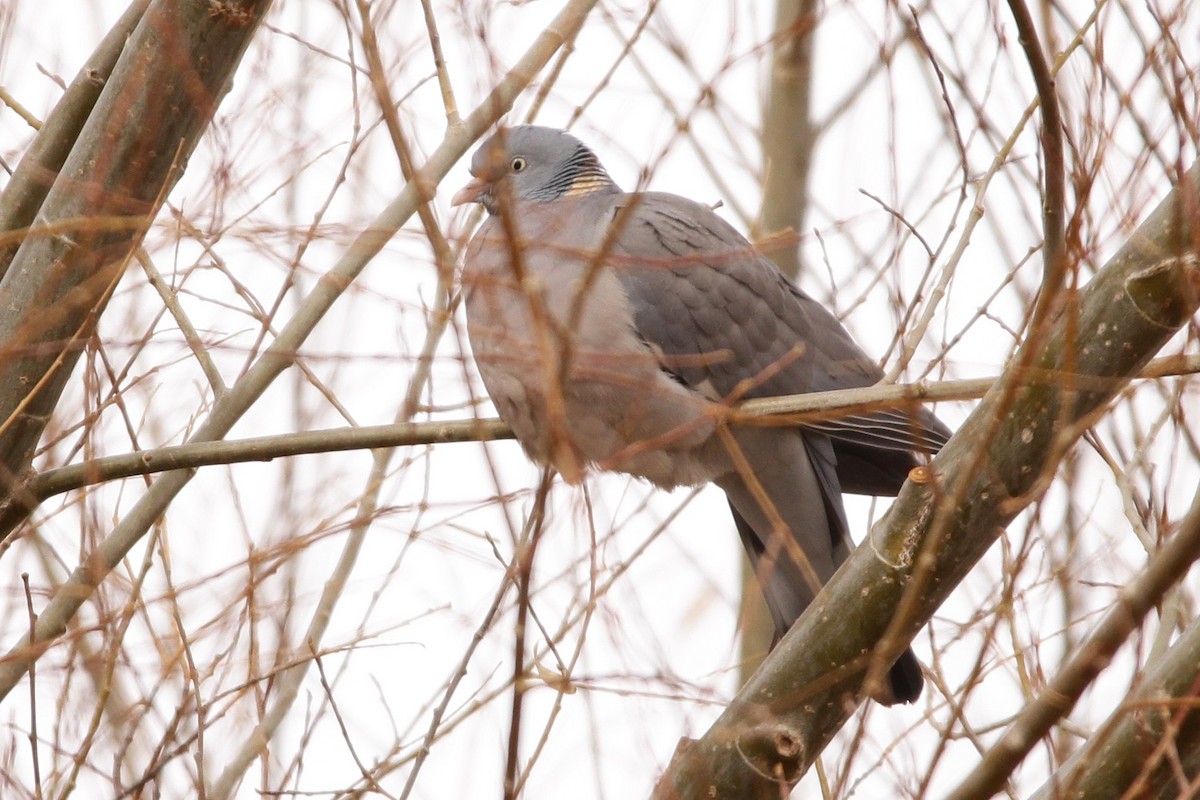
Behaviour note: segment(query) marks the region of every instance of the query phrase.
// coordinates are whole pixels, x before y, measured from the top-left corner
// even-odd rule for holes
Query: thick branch
[[[1174,798],[1188,795],[1186,788],[1178,784],[1179,768],[1193,779],[1200,769],[1200,714],[1196,712],[1200,686],[1200,620],[1194,620],[1175,643],[1143,675],[1137,688],[1129,695],[1112,716],[1062,768],[1033,796],[1033,800],[1097,800],[1117,797]]]
[[[775,798],[796,783],[853,712],[869,669],[879,672],[912,637],[991,546],[1004,526],[1043,492],[1063,454],[1128,381],[1200,306],[1200,262],[1197,258],[1197,171],[1195,167],[1117,254],[1056,318],[1054,329],[1036,354],[1017,353],[1013,364],[1030,364],[993,388],[934,461],[931,470],[917,470],[865,545],[855,552],[703,738],[678,753],[655,792],[655,798]]]
[[[53,180],[35,219],[0,283],[0,479],[9,496],[4,515],[18,518],[29,510],[21,484],[38,441],[79,356],[83,342],[92,332],[114,285],[208,125],[253,34],[270,4],[268,0],[242,0],[214,3],[156,0],[145,10]],[[12,189],[24,196],[12,198],[14,221],[19,223],[28,213],[75,130],[97,87],[84,77],[63,99],[70,106],[39,133],[39,140],[23,162],[28,178]],[[96,52],[92,62],[105,68],[138,9],[136,3]]]
[[[988,750],[982,761],[947,799],[952,800],[969,800],[990,798],[1002,791],[1013,771],[1053,726],[1070,713],[1084,691],[1109,663],[1117,650],[1141,624],[1143,618],[1185,574],[1200,554],[1200,497],[1199,493],[1179,529],[1153,557],[1145,569],[1121,590],[1115,603],[1095,630],[1070,657],[1067,663],[1033,701],[1024,707],[997,743]],[[1196,681],[1196,662],[1186,668],[1189,686]],[[1115,784],[1105,782],[1106,790],[1114,792]]]
[[[79,72],[42,126],[0,196],[0,233],[15,233],[32,226],[36,215],[85,125],[124,48],[126,42],[141,20],[150,0],[135,0],[105,37]],[[0,242],[0,278],[4,277],[23,236],[17,236]]]

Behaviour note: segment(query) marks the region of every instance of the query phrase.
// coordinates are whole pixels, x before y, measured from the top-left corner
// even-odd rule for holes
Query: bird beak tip
[[[474,178],[455,194],[451,200],[451,206],[457,206],[474,202],[479,202],[486,191],[487,185],[485,181],[479,178]]]

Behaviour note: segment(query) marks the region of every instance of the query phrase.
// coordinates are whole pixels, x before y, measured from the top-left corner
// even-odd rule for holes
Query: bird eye
[[[527,168],[528,163],[526,159],[520,156],[516,156],[511,160],[510,166],[513,172],[520,172]]]

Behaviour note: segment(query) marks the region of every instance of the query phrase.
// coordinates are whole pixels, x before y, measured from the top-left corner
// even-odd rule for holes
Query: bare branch
[[[212,409],[210,415],[191,438],[192,442],[214,441],[224,436],[274,379],[291,365],[293,354],[330,307],[423,200],[419,185],[435,186],[474,141],[500,117],[558,48],[580,26],[596,0],[571,0],[484,102],[465,120],[462,127],[450,132],[445,140],[386,210],[361,234],[281,330],[272,345]],[[37,647],[15,646],[0,663],[0,698],[8,694],[32,662],[66,629],[66,624],[107,573],[115,567],[190,480],[190,473],[174,472],[163,476],[79,568],[38,618]]]
[[[870,669],[886,668],[1021,509],[1042,493],[1060,458],[1124,384],[1200,306],[1200,219],[1197,214],[1200,168],[1194,168],[1125,246],[1080,293],[1073,313],[1061,316],[1032,365],[1058,377],[1048,380],[1010,374],[992,389],[927,470],[911,477],[891,510],[872,532],[869,545],[857,549],[702,739],[677,754],[655,792],[655,798],[745,797],[774,798],[797,782],[856,707]],[[831,612],[852,605],[861,609],[855,616]]]
[[[1166,594],[1186,573],[1200,555],[1200,496],[1199,492],[1192,509],[1181,523],[1178,532],[1154,555],[1139,575],[1122,589],[1115,604],[1095,630],[1074,652],[1067,663],[1034,701],[1025,706],[997,743],[991,747],[982,760],[948,797],[957,800],[994,797],[1020,763],[1059,720],[1071,712],[1083,692],[1110,662],[1116,651],[1141,624],[1143,617],[1158,605]],[[1110,793],[1117,788],[1108,784]]]

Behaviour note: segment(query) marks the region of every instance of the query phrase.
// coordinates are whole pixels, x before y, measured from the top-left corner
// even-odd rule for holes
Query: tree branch
[[[20,231],[33,225],[37,213],[94,108],[102,90],[109,80],[128,39],[141,21],[149,0],[135,0],[105,37],[79,72],[44,123],[0,196],[0,234]],[[5,275],[24,235],[17,237],[0,239],[0,279]]]
[[[655,791],[655,798],[776,798],[796,783],[857,707],[869,669],[880,670],[906,645],[990,547],[1006,524],[1044,492],[1063,454],[1104,410],[1111,399],[1195,311],[1200,302],[1199,222],[1196,215],[1199,169],[1194,168],[1108,264],[1071,301],[1036,354],[1016,353],[1013,364],[1029,363],[1033,371],[1006,372],[934,461],[931,469],[916,469],[893,506],[872,532],[868,544],[858,548],[703,738],[679,751]]]
[[[31,510],[23,484],[38,441],[111,292],[210,121],[253,34],[270,4],[269,0],[209,4],[156,0],[142,14],[136,2],[104,41],[67,94],[18,170],[29,177],[6,190],[6,225],[31,224],[0,283],[0,463],[0,484],[7,494],[0,508],[0,539]],[[128,220],[129,226],[92,225],[94,220]],[[106,70],[118,51],[120,56],[105,81]],[[52,175],[54,180],[42,201],[40,195]],[[126,40],[126,32],[136,18],[138,26]],[[36,210],[36,225],[28,218]]]
[[[331,452],[513,439],[512,431],[498,418],[471,419],[334,428],[209,442],[193,442],[96,458],[40,472],[29,482],[29,491],[38,502],[68,491],[130,477],[225,464],[267,461],[285,457]],[[978,399],[996,384],[997,377],[904,384],[882,384],[865,388],[762,398],[748,400],[729,411],[731,419],[761,418],[761,424],[796,425],[915,403]],[[1135,377],[1149,380],[1200,373],[1200,354],[1161,357],[1152,361]]]
[[[1053,726],[1071,712],[1083,692],[1109,663],[1117,650],[1141,624],[1143,618],[1185,574],[1200,554],[1200,492],[1179,529],[1153,557],[1141,573],[1122,588],[1113,606],[1095,630],[1073,653],[1068,662],[1038,696],[1025,706],[1000,739],[988,750],[983,759],[947,798],[951,800],[966,800],[990,798],[1001,792],[1013,771]],[[1106,781],[1108,796],[1115,794],[1116,786]],[[1190,670],[1194,678],[1196,670],[1194,662]]]
[[[1138,685],[1105,723],[1089,737],[1086,744],[1033,796],[1032,800],[1100,800],[1110,798],[1180,797],[1186,793],[1176,781],[1178,773],[1171,758],[1163,758],[1168,751],[1184,765],[1188,774],[1195,777],[1200,762],[1200,715],[1195,712],[1200,694],[1200,621],[1193,620],[1174,644],[1141,675]],[[1194,526],[1198,523],[1194,509],[1184,524]]]
[[[1038,331],[1057,307],[1066,278],[1068,266],[1065,236],[1065,178],[1063,128],[1055,80],[1038,37],[1036,26],[1024,0],[1007,0],[1018,30],[1018,40],[1026,55],[1038,94],[1042,122],[1040,135],[1045,173],[1043,204],[1043,279],[1030,327],[1030,331]]]

